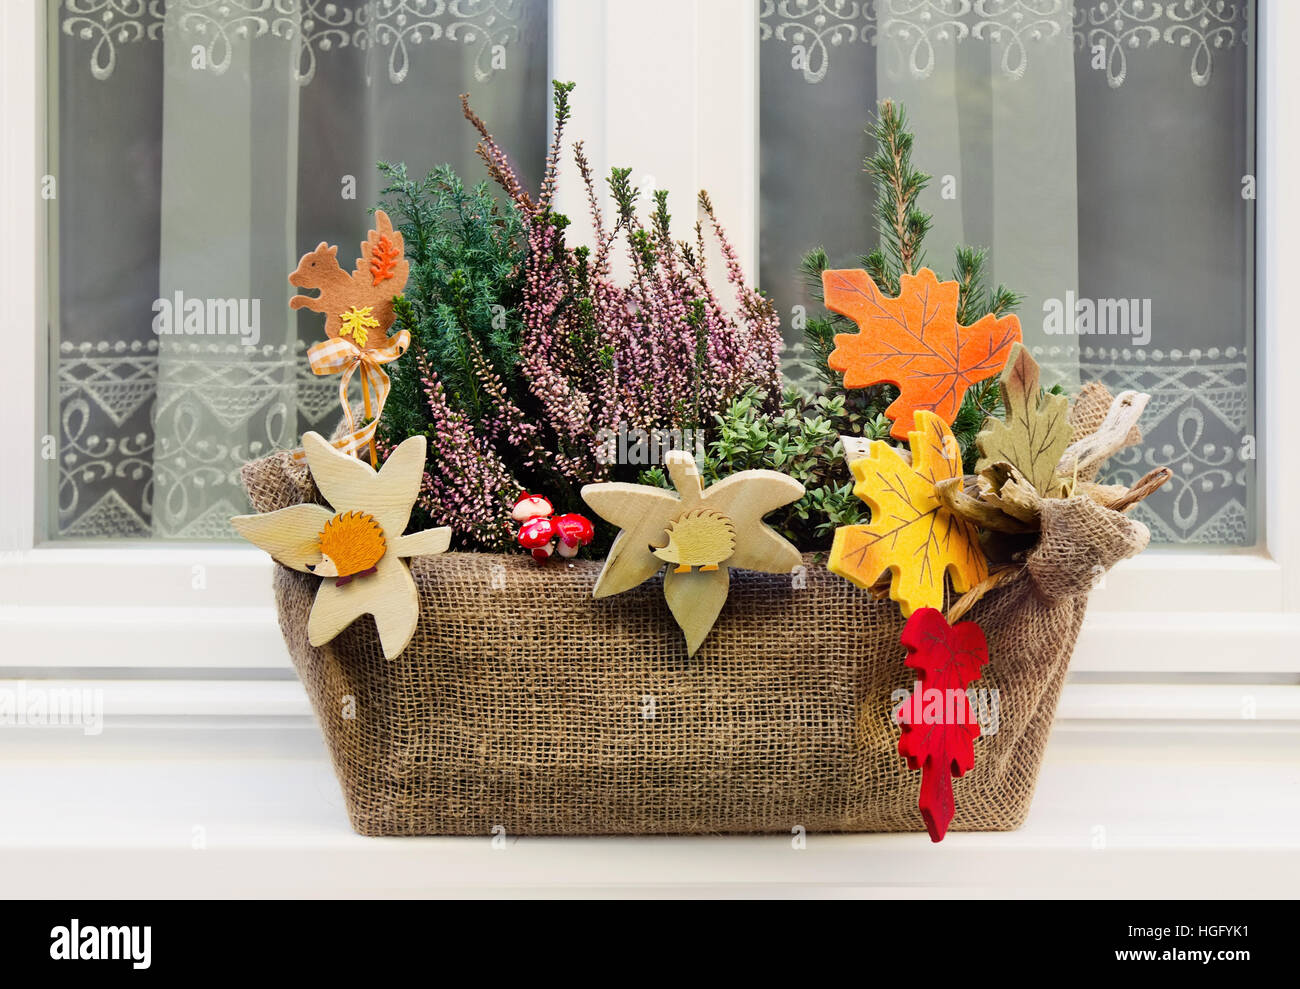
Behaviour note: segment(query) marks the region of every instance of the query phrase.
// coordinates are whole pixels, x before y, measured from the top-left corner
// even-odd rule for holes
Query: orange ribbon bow
[[[381,366],[395,360],[405,352],[410,342],[409,330],[402,329],[381,348],[362,348],[350,339],[342,336],[318,342],[309,348],[307,354],[312,371],[317,375],[341,374],[339,389],[340,400],[344,410],[347,428],[346,434],[330,441],[332,446],[352,456],[357,456],[361,449],[368,446],[371,465],[378,468],[377,455],[373,441],[375,430],[391,387],[389,377]],[[357,429],[347,393],[352,376],[359,370],[365,415],[369,422]],[[295,460],[301,462],[305,453],[300,449],[293,454]]]

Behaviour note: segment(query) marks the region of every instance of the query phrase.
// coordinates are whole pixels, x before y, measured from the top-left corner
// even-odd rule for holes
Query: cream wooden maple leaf
[[[652,486],[620,482],[595,483],[582,488],[582,497],[597,515],[620,528],[592,594],[597,598],[619,594],[639,585],[663,569],[665,561],[653,552],[669,545],[668,527],[689,513],[705,510],[724,517],[734,535],[734,552],[717,562],[717,570],[692,569],[683,573],[673,567],[663,577],[666,602],[686,637],[689,654],[693,656],[712,628],[728,595],[730,567],[776,573],[790,573],[803,561],[798,549],[762,521],[764,515],[803,496],[804,486],[788,476],[772,470],[745,470],[704,488],[694,458],[686,451],[669,451],[664,462],[676,493]]]
[[[371,572],[322,579],[307,623],[310,645],[323,646],[361,615],[373,614],[385,657],[393,660],[409,644],[419,620],[419,597],[405,558],[446,552],[453,532],[448,526],[404,535],[424,475],[426,437],[415,435],[394,448],[379,471],[340,451],[315,432],[302,436],[306,459],[317,487],[333,509],[314,504],[299,504],[268,513],[235,517],[231,522],[239,533],[285,566],[309,574],[325,568],[320,539],[329,522],[357,512],[379,529],[381,553]]]

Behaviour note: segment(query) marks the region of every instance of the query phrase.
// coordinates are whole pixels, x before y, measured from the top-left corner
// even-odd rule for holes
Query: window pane
[[[852,267],[875,246],[872,187],[860,164],[869,147],[864,131],[880,98],[904,103],[916,134],[915,165],[934,177],[921,202],[935,223],[926,239],[928,263],[946,277],[957,244],[989,247],[993,279],[1026,295],[1019,312],[1027,341],[1052,378],[1068,386],[1099,378],[1114,392],[1132,388],[1153,396],[1143,420],[1144,444],[1113,459],[1109,478],[1129,483],[1156,465],[1170,465],[1174,479],[1136,510],[1159,543],[1244,546],[1256,542],[1254,446],[1254,4],[1245,0],[1179,0],[1163,3],[967,0],[765,0],[761,7],[761,282],[785,314],[817,305],[797,272],[800,256],[823,244],[834,267]]]
[[[547,5],[545,0],[459,0],[454,5],[386,0],[211,3],[111,3],[63,0],[49,41],[52,150],[58,183],[50,214],[52,354],[51,410],[60,444],[50,483],[52,538],[232,538],[226,519],[247,509],[237,475],[243,462],[273,449],[292,447],[307,428],[330,432],[339,416],[338,378],[312,375],[304,351],[321,333],[318,317],[290,313],[288,276],[301,255],[323,240],[339,245],[342,266],[351,268],[380,186],[376,160],[405,161],[414,176],[447,161],[473,182],[483,173],[474,156],[475,134],[461,118],[458,94],[469,91],[505,145],[520,154],[519,171],[535,185],[542,171],[547,125]],[[204,302],[203,336],[163,332],[155,317],[178,300]],[[207,300],[235,300],[229,322],[212,326]]]

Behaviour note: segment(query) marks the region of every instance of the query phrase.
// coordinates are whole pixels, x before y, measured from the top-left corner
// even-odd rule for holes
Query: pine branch
[[[906,128],[906,118],[902,107],[886,99],[880,103],[876,121],[870,132],[877,144],[877,152],[864,158],[864,169],[876,180],[877,190],[876,212],[883,253],[881,268],[894,275],[911,274],[925,265],[921,244],[931,225],[931,216],[918,209],[917,200],[930,181],[930,176],[913,168],[911,162],[913,136]],[[893,284],[897,277],[885,279]]]
[[[1024,298],[1024,294],[1015,292],[1000,284],[989,298],[985,307],[988,312],[1000,317],[1018,309]]]
[[[956,261],[952,277],[959,285],[958,320],[964,324],[969,325],[975,322],[987,312],[985,308],[984,268],[987,257],[987,250],[965,247],[958,247],[956,251]]]

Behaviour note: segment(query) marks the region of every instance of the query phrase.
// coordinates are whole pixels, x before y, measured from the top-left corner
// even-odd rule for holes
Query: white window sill
[[[508,838],[500,849],[482,838],[372,839],[352,833],[317,730],[306,718],[267,718],[260,727],[220,728],[220,719],[170,724],[143,718],[90,739],[71,729],[7,728],[0,732],[0,791],[6,794],[0,825],[0,870],[10,897],[233,897],[565,895],[732,896],[771,895],[1153,897],[1290,897],[1300,863],[1300,766],[1294,756],[1300,734],[1294,724],[1260,722],[1193,726],[1176,723],[1142,729],[1099,722],[1064,724],[1053,736],[1029,821],[1018,833],[953,833],[936,847],[923,835],[808,835],[806,849],[797,852],[786,835],[670,838]]]

